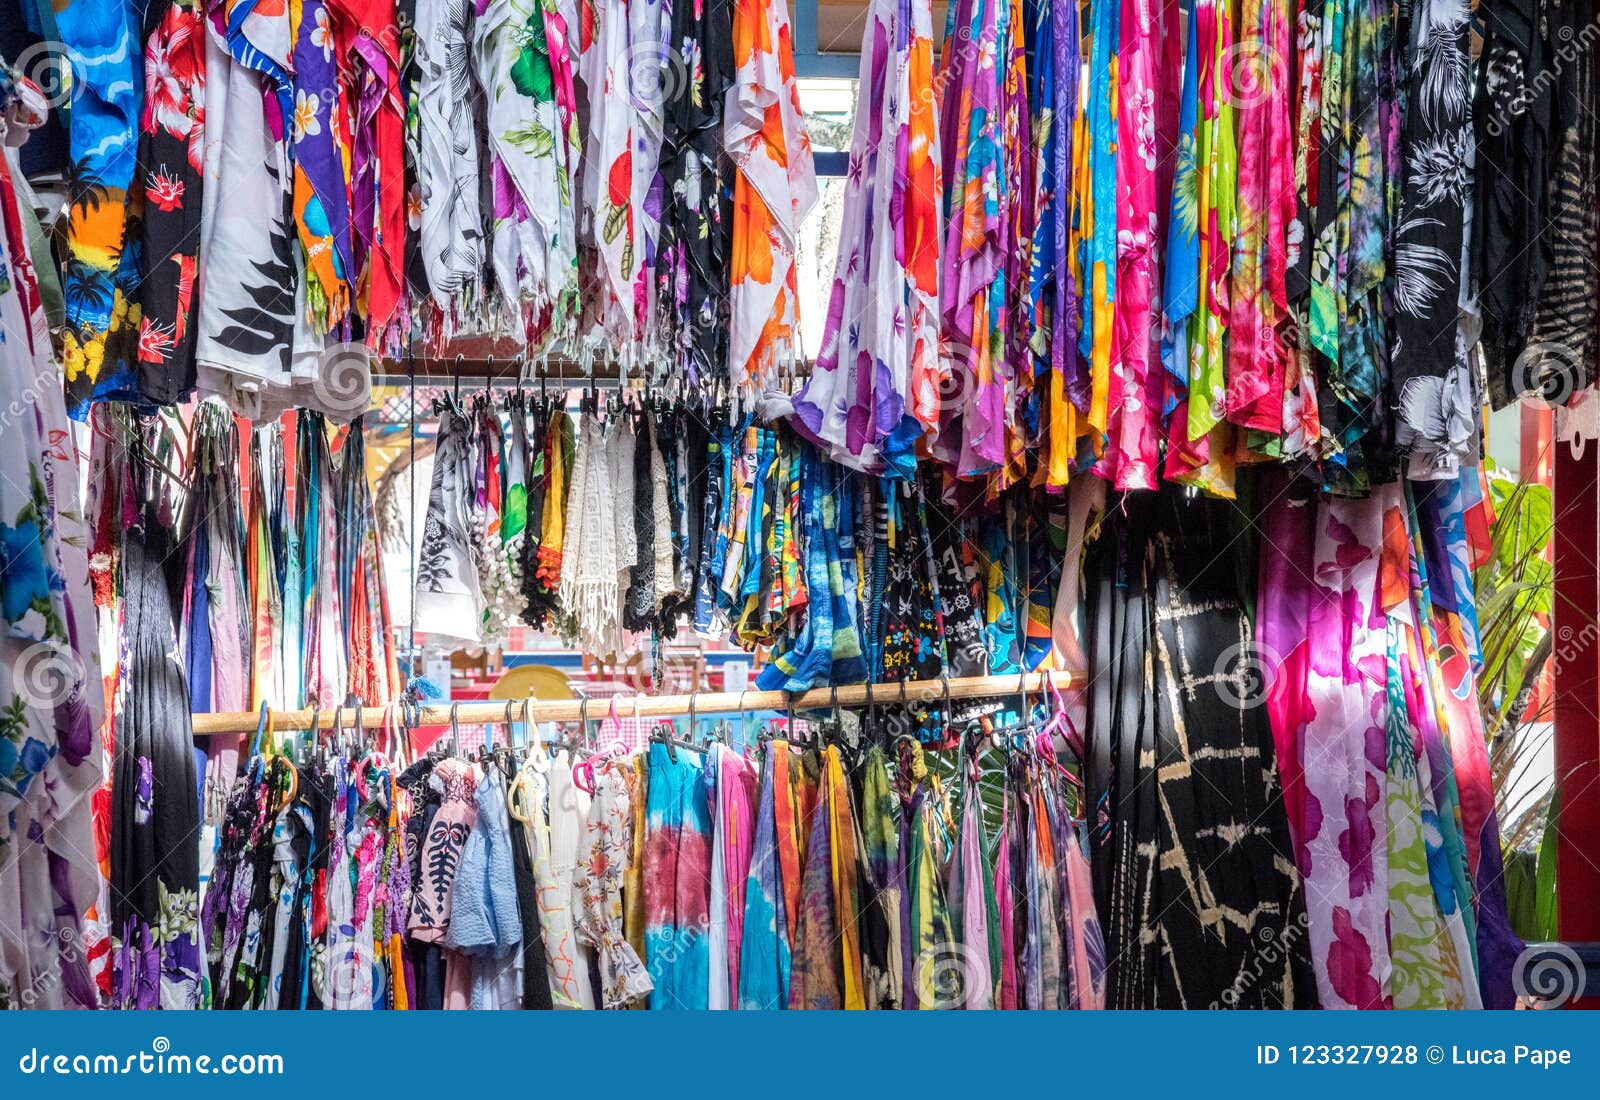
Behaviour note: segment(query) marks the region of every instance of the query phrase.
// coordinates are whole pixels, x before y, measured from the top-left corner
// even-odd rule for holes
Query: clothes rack
[[[938,703],[947,697],[952,700],[1040,693],[1052,685],[1059,690],[1071,682],[1069,672],[1050,672],[914,681],[872,685],[860,684],[815,689],[799,693],[772,691],[713,692],[656,696],[642,695],[615,698],[617,714],[628,717],[676,717],[692,713],[699,715],[776,710],[788,711],[883,704]],[[517,721],[576,721],[586,717],[597,718],[608,712],[613,700],[606,700],[598,711],[591,699],[585,715],[585,700],[538,701],[530,700],[435,704],[418,708],[415,725],[465,724],[503,723],[509,711]],[[255,731],[261,716],[254,712],[195,713],[192,728],[195,736]],[[337,715],[333,708],[270,712],[273,729],[281,730],[332,729]],[[343,708],[339,720],[348,728],[370,728],[381,722],[388,708],[381,707]]]

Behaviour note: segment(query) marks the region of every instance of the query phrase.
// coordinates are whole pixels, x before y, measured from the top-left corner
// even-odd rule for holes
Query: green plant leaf
[[[626,207],[618,206],[611,206],[607,213],[603,228],[603,238],[606,243],[610,243],[615,239],[625,226],[628,212]]]
[[[554,147],[554,137],[551,130],[535,121],[530,120],[524,126],[506,131],[503,136],[507,142],[532,156],[539,157],[550,155]]]
[[[1559,910],[1556,886],[1557,858],[1561,793],[1559,787],[1552,791],[1545,826],[1540,842],[1535,880],[1535,933],[1540,940],[1556,940],[1559,934]]]

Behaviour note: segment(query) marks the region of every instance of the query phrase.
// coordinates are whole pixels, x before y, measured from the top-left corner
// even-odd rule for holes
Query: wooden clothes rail
[[[952,700],[1043,693],[1052,683],[1060,690],[1072,679],[1066,671],[820,688],[798,693],[774,691],[713,692],[659,696],[618,696],[603,700],[579,700],[541,701],[534,699],[508,702],[514,721],[557,721],[598,720],[609,716],[614,702],[617,716],[647,718],[859,706],[870,704],[897,705],[904,703],[937,704],[947,697]],[[505,723],[508,701],[433,704],[417,708],[416,726],[448,725],[454,717],[458,724],[477,725]],[[254,712],[198,713],[192,716],[194,735],[255,732],[261,716]],[[333,729],[336,713],[333,708],[270,712],[273,728],[278,731],[318,729]],[[382,723],[393,707],[346,707],[337,713],[345,729],[374,728]]]

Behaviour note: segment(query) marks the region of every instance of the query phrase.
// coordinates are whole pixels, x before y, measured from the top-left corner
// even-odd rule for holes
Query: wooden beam
[[[510,702],[510,713],[515,721],[577,721],[582,718],[599,719],[608,715],[614,702],[620,717],[654,718],[687,716],[692,708],[695,715],[863,706],[870,703],[938,705],[947,695],[951,700],[1018,695],[1024,690],[1036,696],[1046,691],[1052,680],[1058,691],[1070,682],[1069,672],[1055,672],[866,685],[849,685],[792,693],[774,691],[715,692],[661,696],[625,696],[602,700],[578,700]],[[507,719],[507,701],[423,705],[414,717],[416,726],[449,724],[453,714],[459,725],[501,724]],[[261,718],[254,712],[194,714],[194,735],[254,732]],[[300,730],[333,728],[335,711],[330,709],[270,712],[273,730]],[[377,728],[391,712],[389,708],[344,708],[340,717],[345,728]]]

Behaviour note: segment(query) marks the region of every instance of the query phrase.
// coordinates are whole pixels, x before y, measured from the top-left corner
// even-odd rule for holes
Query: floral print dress
[[[734,0],[732,22],[735,74],[724,119],[723,141],[734,166],[730,267],[729,377],[735,388],[763,389],[783,371],[791,373],[799,353],[795,250],[797,230],[818,199],[813,159],[799,98],[787,6],[770,0]]]
[[[97,729],[104,717],[87,556],[88,533],[79,500],[59,367],[53,366],[42,301],[21,219],[20,199],[9,160],[0,160],[0,362],[13,406],[22,411],[0,438],[0,609],[0,930],[0,989],[11,1006],[46,1008],[96,1007],[110,991],[104,912],[99,922],[79,920],[103,894],[91,808],[108,764]],[[7,129],[25,130],[45,119],[42,91],[8,72],[0,83],[0,108]]]
[[[844,207],[845,219],[822,347],[810,378],[794,400],[796,428],[826,450],[832,460],[865,471],[891,470],[903,476],[914,467],[916,441],[925,431],[938,428],[939,385],[938,322],[938,217],[940,157],[933,102],[931,12],[927,3],[878,0],[869,10]]]

